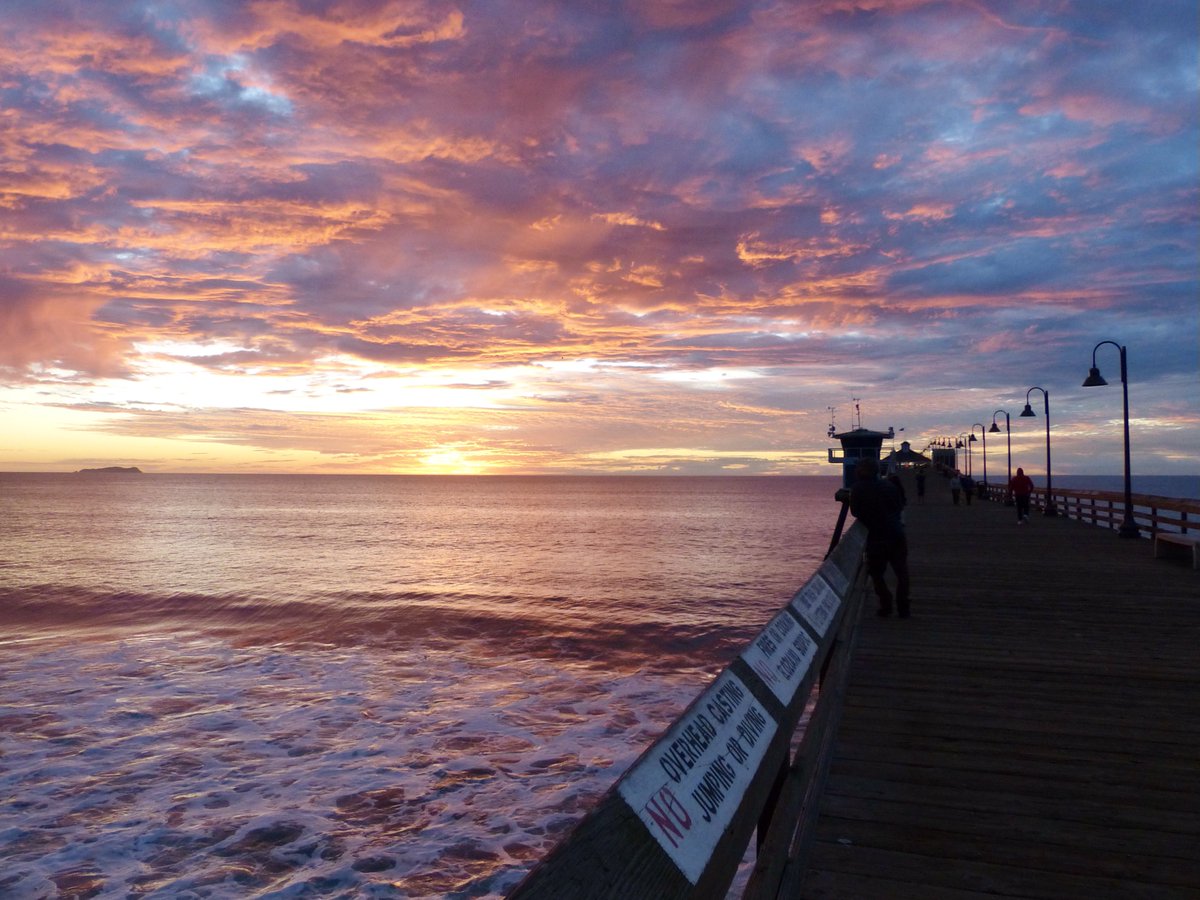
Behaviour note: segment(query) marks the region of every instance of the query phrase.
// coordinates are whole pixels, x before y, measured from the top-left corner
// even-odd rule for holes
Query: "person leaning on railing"
[[[850,490],[850,511],[867,529],[866,553],[867,571],[872,580],[879,603],[877,615],[890,616],[893,606],[893,595],[886,581],[885,574],[889,564],[896,576],[897,584],[894,602],[901,618],[907,618],[910,612],[909,579],[906,536],[902,517],[904,499],[895,486],[878,478],[878,461],[868,458],[860,461],[855,470],[856,479]]]

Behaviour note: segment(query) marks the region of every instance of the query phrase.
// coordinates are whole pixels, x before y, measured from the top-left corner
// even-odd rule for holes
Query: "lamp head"
[[[988,430],[989,433],[1000,433],[998,426],[994,420]]]
[[[1083,383],[1082,386],[1086,387],[1105,386],[1109,383],[1101,376],[1097,367],[1091,367],[1088,376]]]
[[[1022,411],[1019,415],[1019,417],[1034,417],[1035,415],[1034,411],[1032,410],[1031,406],[1028,402]]]
[[[969,442],[978,442],[978,441],[973,432],[973,430],[968,439]]]

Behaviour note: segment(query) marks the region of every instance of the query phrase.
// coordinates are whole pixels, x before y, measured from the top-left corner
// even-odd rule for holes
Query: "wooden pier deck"
[[[1034,513],[1032,522],[1018,527],[1013,508],[992,503],[952,506],[946,481],[931,476],[925,505],[917,505],[912,484],[907,486],[913,613],[909,620],[878,619],[868,602],[813,848],[800,896],[806,898],[911,898],[947,900],[1011,898],[1200,898],[1200,576],[1184,561],[1153,559],[1149,540],[1123,540],[1105,529]]]

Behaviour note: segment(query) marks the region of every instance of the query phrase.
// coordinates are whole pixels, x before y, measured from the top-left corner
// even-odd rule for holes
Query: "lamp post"
[[[996,416],[1003,413],[1006,419],[1006,426],[1005,430],[1007,438],[1007,473],[1008,479],[1006,483],[1005,494],[1005,505],[1010,506],[1015,503],[1011,495],[1012,470],[1011,463],[1011,440],[1010,417],[1008,413],[1002,409],[994,410],[992,423],[988,431],[991,433],[999,433],[1000,430],[996,422]]]
[[[1127,361],[1126,347],[1110,340],[1099,342],[1093,349],[1092,367],[1082,386],[1086,387],[1103,386],[1107,385],[1107,381],[1102,378],[1096,364],[1096,352],[1101,345],[1111,344],[1119,349],[1120,375],[1123,391],[1124,435],[1124,496],[1125,509],[1123,521],[1118,530],[1119,536],[1125,538],[1136,538],[1141,535],[1133,515],[1131,481],[1128,390]]]
[[[966,449],[968,459],[966,469],[967,476],[970,477],[970,452],[969,441],[965,440],[967,437],[967,433],[963,432],[958,434],[957,438],[956,447],[959,449]]]
[[[976,440],[974,434],[974,428],[979,427],[981,432],[983,448],[983,463],[984,471],[983,484],[985,491],[985,496],[987,489],[987,468],[986,445],[986,438],[987,428],[981,423],[976,423],[972,426],[971,433],[971,441]]]
[[[1043,388],[1034,386],[1027,391],[1027,402],[1019,417],[1036,417],[1029,401],[1030,394],[1034,390],[1042,391],[1044,401],[1044,408],[1046,420],[1046,468],[1047,472],[1046,491],[1046,501],[1043,512],[1045,517],[1055,517],[1058,513],[1053,497],[1052,488],[1049,403],[1048,392]]]

